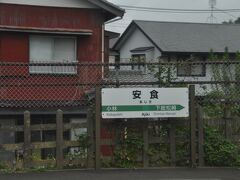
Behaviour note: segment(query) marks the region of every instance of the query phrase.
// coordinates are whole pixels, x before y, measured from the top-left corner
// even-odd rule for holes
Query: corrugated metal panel
[[[39,33],[45,32],[49,33],[52,32],[53,34],[64,33],[76,33],[77,39],[77,59],[81,62],[86,62],[101,61],[102,28],[102,24],[104,23],[104,15],[101,11],[94,9],[81,9],[81,12],[78,9],[64,8],[42,7],[32,6],[1,4],[0,2],[0,24],[4,27],[12,27],[17,28],[21,30],[27,29],[28,32],[10,32],[19,38],[22,39],[20,36],[25,36],[23,40],[19,40],[18,45],[12,37],[2,39],[0,56],[1,60],[12,61],[22,61],[27,62],[29,58],[28,55],[28,35],[34,32]],[[2,31],[0,34],[6,35],[6,31]],[[6,52],[15,52],[13,53],[4,53]],[[84,36],[87,34],[92,34],[90,35]],[[83,36],[80,34],[86,34]],[[21,47],[25,47],[24,49]]]

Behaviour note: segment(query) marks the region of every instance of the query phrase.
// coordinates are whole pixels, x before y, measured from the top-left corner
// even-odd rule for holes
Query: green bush
[[[3,170],[7,168],[7,166],[3,163],[1,161],[0,166],[0,170]]]
[[[190,128],[185,125],[183,127],[182,123],[181,125],[176,126],[176,160],[176,165],[184,167],[189,166],[190,162]]]
[[[137,161],[138,157],[142,155],[143,145],[143,139],[138,134],[134,133],[129,133],[127,137],[121,139],[117,145],[114,152],[115,166],[121,168],[134,168],[140,165],[138,163]]]
[[[235,166],[239,165],[240,160],[240,156],[239,147],[224,137],[214,128],[210,127],[206,127],[205,130],[205,144],[204,142],[205,157],[206,165],[213,166]]]

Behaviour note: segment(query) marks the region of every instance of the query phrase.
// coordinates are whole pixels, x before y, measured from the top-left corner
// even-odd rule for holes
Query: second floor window
[[[132,68],[132,70],[142,71],[144,72],[146,71],[146,67],[144,63],[146,63],[146,58],[145,54],[134,54],[133,56],[132,54],[131,62],[133,63]]]
[[[55,74],[76,74],[77,72],[77,66],[73,65],[67,66],[69,65],[63,66],[54,66],[55,62],[56,64],[63,63],[68,63],[72,64],[77,62],[76,59],[76,38],[72,37],[50,36],[45,36],[32,35],[30,38],[29,47],[30,45],[30,63],[38,63],[41,65],[35,66],[30,66],[30,73],[34,73]],[[50,64],[52,65],[47,66],[45,65]],[[45,64],[42,67],[41,64]]]

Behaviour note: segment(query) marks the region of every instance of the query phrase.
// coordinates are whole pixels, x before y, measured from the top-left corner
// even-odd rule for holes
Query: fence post
[[[30,113],[29,111],[25,111],[24,114],[24,152],[23,156],[24,160],[24,167],[27,168],[31,167],[31,128],[30,130],[31,122],[31,118]]]
[[[96,87],[95,98],[95,130],[95,169],[97,170],[101,168],[101,160],[100,158],[101,154],[100,150],[101,146],[100,142],[101,138],[101,89],[100,87]]]
[[[174,166],[172,167],[176,166],[176,141],[175,137],[176,139],[175,133],[176,135],[176,126],[174,120],[169,119],[170,123],[171,127],[170,125],[170,130],[169,134],[170,138],[170,152],[171,162],[171,166]]]
[[[64,143],[63,138],[63,112],[62,110],[58,110],[56,116],[56,125],[57,129],[56,130],[56,164],[58,169],[62,169],[64,165],[63,152]]]
[[[119,61],[116,61],[116,67],[115,65],[116,75],[116,87],[119,88],[120,84],[119,77],[120,71],[119,73],[120,70]]]
[[[203,149],[204,143],[204,126],[203,111],[201,106],[198,106],[197,114],[198,126],[198,152],[199,166],[202,167],[203,167],[205,163],[204,160],[204,147]]]
[[[231,121],[231,112],[229,108],[227,107],[230,107],[226,104],[225,103],[224,110],[224,114],[225,128],[225,136],[228,140],[230,138],[232,133],[231,130],[230,119]]]
[[[148,157],[149,142],[148,127],[148,120],[146,120],[143,127],[143,133],[144,147],[143,158],[143,162],[144,168],[150,167],[149,166],[149,155]]]
[[[88,108],[87,115],[87,131],[89,139],[90,145],[88,149],[87,155],[88,159],[88,163],[87,164],[88,168],[90,168],[94,167],[93,159],[94,155],[94,144],[93,129],[93,123],[92,110],[94,109]]]
[[[190,100],[189,104],[190,114],[190,131],[191,131],[190,135],[191,153],[191,167],[196,167],[196,116],[195,99],[195,87],[194,85],[190,85],[189,88],[189,96]]]

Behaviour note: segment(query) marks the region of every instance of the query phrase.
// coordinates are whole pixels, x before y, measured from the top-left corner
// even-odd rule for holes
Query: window
[[[132,65],[132,70],[136,70],[145,72],[146,68],[144,64],[146,62],[146,58],[145,54],[134,54],[133,56],[132,54],[131,62],[136,65]]]
[[[189,58],[183,58],[186,60],[181,60],[181,62],[188,62],[190,63],[188,64],[186,63],[181,65],[181,64],[178,65],[177,70],[177,75],[180,76],[195,76],[195,77],[197,76],[202,77],[200,76],[205,76],[205,64],[197,64],[191,63],[189,62],[199,61],[200,61],[199,58],[195,58],[192,56]]]
[[[30,66],[30,73],[34,73],[55,74],[76,74],[77,72],[77,66],[71,64],[76,63],[77,63],[76,58],[76,38],[72,37],[68,37],[48,36],[31,36],[30,39],[30,63],[46,64],[43,66],[40,65],[36,66]],[[70,63],[71,65],[61,66],[57,66],[51,65],[55,63]],[[48,63],[52,64],[48,66],[45,65]]]

